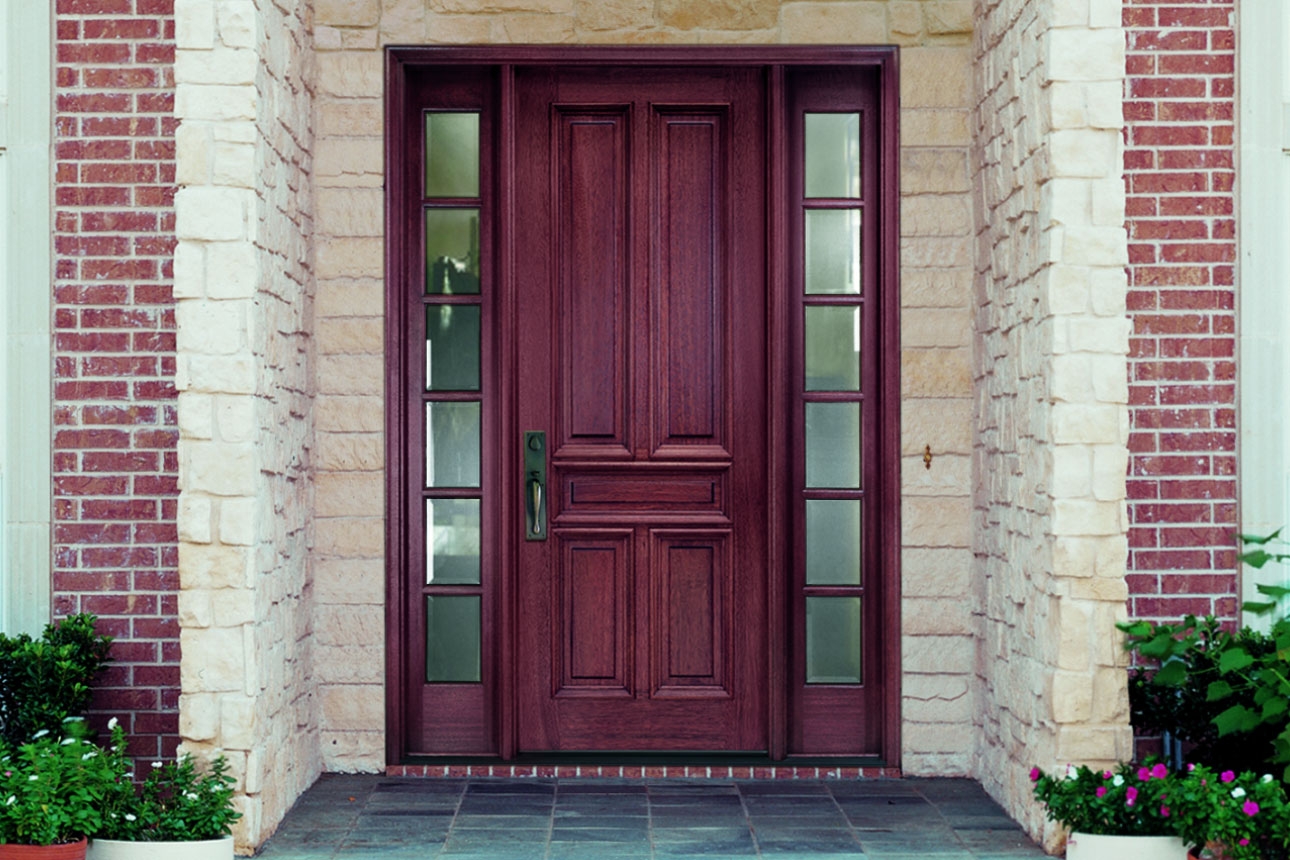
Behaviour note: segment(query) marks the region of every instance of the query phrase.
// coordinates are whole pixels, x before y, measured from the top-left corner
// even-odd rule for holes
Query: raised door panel
[[[630,584],[632,569],[632,536],[630,530],[617,533],[564,531],[555,535],[560,566],[558,574],[560,599],[553,610],[560,623],[554,628],[558,640],[553,644],[560,655],[559,685],[554,693],[558,696],[578,696],[631,695],[630,614]]]
[[[652,532],[656,602],[655,609],[656,643],[654,688],[656,697],[699,696],[728,698],[731,638],[729,634],[732,579],[729,560],[729,532]]]
[[[598,455],[626,455],[629,450],[630,387],[626,384],[629,345],[628,268],[625,226],[628,215],[628,150],[630,115],[627,108],[608,108],[591,111],[558,108],[554,123],[553,174],[556,178],[556,250],[558,287],[560,435],[561,453],[578,453],[568,447],[586,448]]]

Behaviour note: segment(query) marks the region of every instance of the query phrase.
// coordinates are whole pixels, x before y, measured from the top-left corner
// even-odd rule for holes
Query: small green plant
[[[38,640],[26,634],[10,637],[0,634],[0,738],[11,747],[19,746],[42,731],[61,735],[63,722],[67,717],[82,715],[88,706],[92,692],[90,684],[109,659],[110,637],[95,632],[96,616],[80,614],[67,617],[57,624],[48,625]]]
[[[103,801],[115,788],[120,774],[115,761],[87,739],[88,731],[79,717],[73,717],[65,722],[66,735],[38,730],[35,738],[15,748],[0,746],[0,844],[49,845],[75,841],[95,833],[101,825]]]
[[[1172,792],[1173,811],[1179,823],[1179,832],[1185,841],[1194,846],[1221,846],[1221,856],[1227,860],[1271,860],[1285,858],[1290,847],[1290,810],[1284,786],[1269,773],[1258,777],[1252,772],[1216,771],[1198,764],[1189,771]]]
[[[176,762],[152,762],[142,781],[136,787],[125,756],[125,734],[115,720],[110,721],[111,739],[108,755],[114,763],[115,770],[123,775],[107,798],[101,827],[95,835],[102,838],[126,841],[192,841],[216,839],[229,835],[232,824],[242,816],[232,806],[235,781],[224,756],[216,756],[204,773],[199,770],[194,759],[186,754]]]
[[[1195,757],[1213,766],[1262,771],[1275,764],[1283,781],[1290,783],[1290,615],[1282,614],[1266,633],[1247,627],[1233,633],[1226,630],[1212,617],[1201,620],[1189,615],[1178,626],[1140,621],[1119,626],[1127,635],[1125,646],[1153,663],[1154,670],[1136,670],[1130,688],[1136,726],[1141,729],[1169,731],[1195,747]],[[1289,558],[1278,532],[1265,536],[1241,535],[1241,560],[1257,568]],[[1270,600],[1245,603],[1248,612],[1267,614],[1275,612],[1290,590],[1281,586],[1260,585],[1257,590]]]
[[[1179,835],[1179,822],[1173,815],[1169,796],[1176,782],[1176,776],[1160,763],[1139,767],[1124,763],[1115,770],[1094,770],[1084,766],[1068,766],[1064,773],[1050,775],[1037,768],[1031,770],[1035,798],[1045,805],[1047,817],[1071,830],[1092,835]]]

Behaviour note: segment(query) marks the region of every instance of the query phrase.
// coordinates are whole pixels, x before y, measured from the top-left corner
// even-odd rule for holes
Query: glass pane
[[[429,294],[459,295],[479,293],[479,209],[425,209],[427,282],[425,291]]]
[[[860,436],[860,403],[805,403],[806,487],[859,489],[860,484],[859,456]]]
[[[805,118],[805,193],[807,197],[822,198],[858,198],[860,194],[860,117],[858,113],[806,113]]]
[[[805,222],[805,290],[807,294],[859,294],[861,283],[861,253],[860,240],[861,212],[857,210],[807,210]]]
[[[479,197],[479,113],[429,113],[426,120],[426,197]]]
[[[432,402],[426,404],[426,485],[434,487],[478,487],[480,483],[480,402]]]
[[[426,584],[443,585],[465,584],[476,585],[480,583],[480,501],[476,499],[431,499],[426,501]]]
[[[480,597],[476,595],[435,595],[426,597],[426,682],[480,682],[480,660]]]
[[[855,306],[808,306],[805,310],[805,390],[856,391],[860,390],[860,308]]]
[[[808,585],[861,585],[861,579],[861,502],[857,500],[807,500],[805,504],[806,526],[806,581]]]
[[[862,683],[861,660],[861,597],[806,597],[806,683],[846,684]]]
[[[426,388],[433,390],[454,390],[471,391],[480,389],[480,307],[476,305],[431,305],[426,307]]]

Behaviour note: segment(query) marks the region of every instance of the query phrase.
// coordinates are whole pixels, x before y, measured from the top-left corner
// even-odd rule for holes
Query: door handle
[[[544,506],[545,488],[547,477],[545,433],[541,431],[525,431],[524,436],[524,504],[526,515],[525,539],[532,541],[545,541],[547,536],[547,518]]]

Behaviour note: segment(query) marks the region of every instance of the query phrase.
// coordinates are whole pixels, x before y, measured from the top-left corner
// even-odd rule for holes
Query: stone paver
[[[855,781],[783,780],[443,779],[396,779],[373,776],[325,775],[300,799],[258,856],[271,860],[334,860],[338,858],[418,858],[424,860],[605,860],[616,858],[660,860],[766,857],[778,860],[852,858],[879,860],[1016,860],[1046,856],[977,784],[969,780],[884,779]]]

